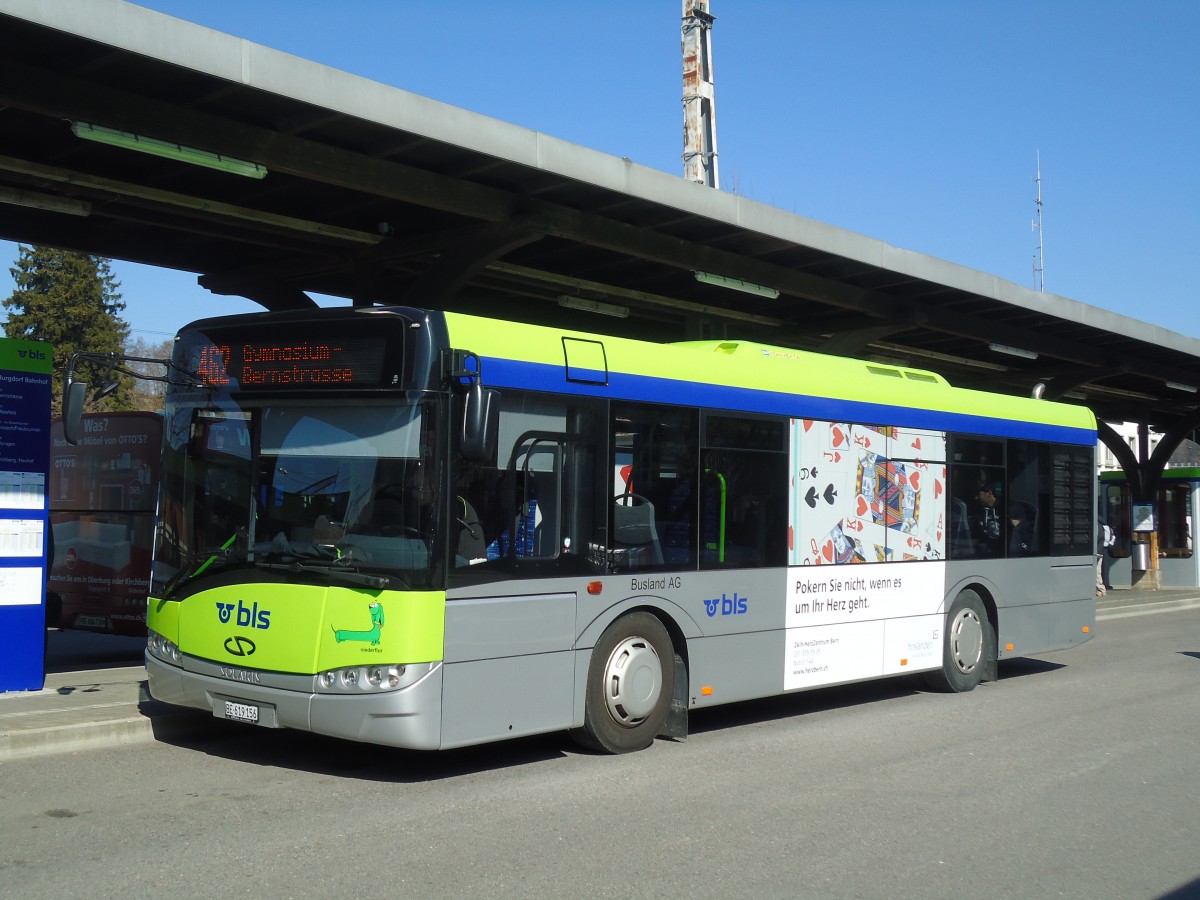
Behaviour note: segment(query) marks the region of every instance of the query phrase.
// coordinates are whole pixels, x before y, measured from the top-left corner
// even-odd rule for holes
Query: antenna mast
[[[1035,180],[1036,190],[1035,208],[1036,212],[1036,217],[1031,224],[1032,229],[1037,233],[1037,243],[1033,263],[1034,288],[1041,293],[1044,289],[1044,256],[1042,215],[1043,209],[1040,168],[1040,148],[1037,152],[1037,167]]]
[[[719,188],[715,123],[715,103],[712,60],[711,31],[715,17],[709,13],[709,0],[683,0],[682,37],[683,73],[684,143],[683,159],[685,179],[715,188]]]

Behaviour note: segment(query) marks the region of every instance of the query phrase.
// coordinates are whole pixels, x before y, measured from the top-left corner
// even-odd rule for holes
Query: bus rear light
[[[603,583],[599,581],[594,581],[587,584],[587,594],[595,596],[601,594],[603,589]]]

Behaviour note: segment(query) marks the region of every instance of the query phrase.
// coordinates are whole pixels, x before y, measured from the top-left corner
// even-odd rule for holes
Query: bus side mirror
[[[100,386],[96,391],[93,400],[99,400],[112,394],[120,385],[118,381],[114,380],[110,380]]]
[[[460,439],[460,454],[465,459],[475,461],[487,461],[493,458],[497,439],[500,391],[485,388],[481,383],[475,382],[466,390],[463,412],[462,429]]]
[[[72,445],[77,445],[81,419],[86,401],[88,386],[86,382],[75,381],[68,375],[64,390],[62,415],[64,436],[65,440]]]

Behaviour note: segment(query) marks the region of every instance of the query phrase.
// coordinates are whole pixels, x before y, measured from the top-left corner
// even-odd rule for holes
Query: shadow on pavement
[[[412,751],[361,743],[286,729],[268,729],[225,721],[199,711],[173,708],[169,715],[155,715],[152,726],[159,742],[220,758],[260,766],[385,783],[410,784],[436,781],[484,772],[591,754],[577,747],[566,733],[551,734],[447,751]]]
[[[1067,668],[1066,664],[1047,661],[1043,659],[1029,658],[1016,658],[1008,660],[1000,660],[999,665],[999,675],[1002,680],[1033,675],[1043,674]]]
[[[1200,897],[1200,878],[1197,878],[1167,893],[1160,896],[1157,900],[1195,900],[1195,898]]]
[[[581,756],[594,757],[598,765],[616,764],[617,758],[580,749],[566,733],[561,732],[448,751],[411,751],[353,742],[285,729],[264,729],[214,718],[206,713],[157,704],[171,713],[154,715],[153,726],[157,741],[222,758],[251,764],[386,783],[411,783],[432,782],[510,767],[543,764]],[[698,735],[852,706],[870,704],[926,692],[921,678],[915,676],[814,690],[694,711],[689,716],[689,733]],[[671,752],[671,742],[659,739],[647,752]],[[149,713],[146,700],[140,706]],[[1060,668],[1053,664],[1041,670]]]

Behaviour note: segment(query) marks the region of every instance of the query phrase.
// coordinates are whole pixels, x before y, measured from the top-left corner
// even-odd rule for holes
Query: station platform
[[[145,639],[113,635],[53,630],[48,634],[45,683],[41,691],[0,692],[0,762],[49,754],[118,746],[152,740],[170,733],[193,731],[210,724],[210,718],[199,712],[162,703],[149,698],[143,661]]]
[[[140,661],[144,640],[74,632],[52,632],[49,638],[45,687],[39,691],[0,693],[0,762],[52,754],[121,746],[200,733],[212,728],[212,718],[205,713],[156,701],[148,696],[145,668]],[[1097,621],[1200,607],[1200,588],[1150,590],[1118,587],[1097,600]]]

